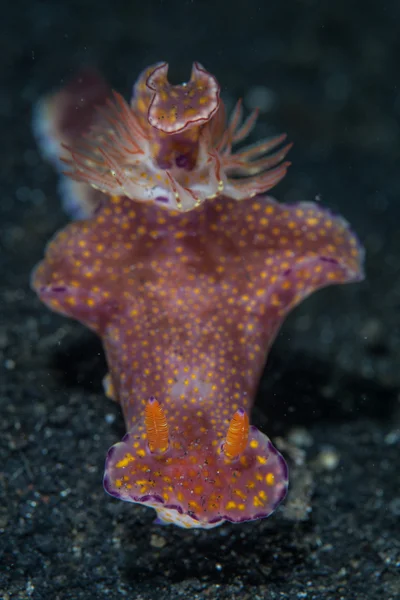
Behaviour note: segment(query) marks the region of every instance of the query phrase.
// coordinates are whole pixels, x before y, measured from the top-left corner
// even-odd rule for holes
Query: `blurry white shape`
[[[266,113],[272,110],[277,102],[277,98],[275,93],[270,89],[264,86],[253,86],[247,93],[245,97],[245,103],[246,107],[250,110],[259,109],[261,113]]]

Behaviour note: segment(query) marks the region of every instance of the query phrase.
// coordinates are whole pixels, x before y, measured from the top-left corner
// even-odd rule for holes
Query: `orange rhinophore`
[[[156,399],[154,397],[150,397],[145,408],[145,425],[149,448],[152,453],[159,452],[164,453],[168,448],[168,440],[169,438],[167,421],[163,410]]]
[[[346,221],[313,202],[282,204],[267,196],[251,197],[267,190],[286,174],[287,163],[281,162],[290,147],[286,146],[271,155],[266,154],[284,140],[282,136],[233,153],[233,145],[242,141],[254,125],[256,112],[242,124],[240,102],[227,126],[216,79],[195,62],[189,83],[173,87],[167,80],[167,64],[161,63],[146,70],[138,80],[131,105],[88,76],[88,89],[81,85],[66,88],[45,104],[57,135],[51,151],[63,142],[69,146],[69,174],[82,182],[68,189],[79,216],[86,214],[88,218],[70,224],[47,245],[45,257],[33,273],[33,287],[49,308],[79,321],[101,336],[110,374],[104,381],[105,393],[120,403],[128,433],[108,450],[103,487],[114,498],[155,508],[159,523],[171,523],[184,527],[213,528],[226,521],[236,523],[269,517],[284,499],[288,485],[288,470],[284,459],[265,433],[249,425],[249,415],[269,350],[287,314],[310,294],[329,285],[359,281],[363,276],[363,250]],[[43,135],[53,130],[42,126]],[[93,184],[107,194],[94,191]]]
[[[227,434],[225,443],[223,447],[223,451],[227,457],[232,459],[237,457],[244,452],[247,446],[249,434],[249,419],[247,413],[242,409],[238,409],[235,413],[230,423]]]

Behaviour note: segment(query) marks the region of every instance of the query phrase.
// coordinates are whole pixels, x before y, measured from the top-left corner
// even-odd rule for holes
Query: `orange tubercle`
[[[169,437],[168,426],[165,414],[159,403],[154,397],[150,397],[145,408],[145,424],[149,448],[151,452],[164,452],[168,449],[169,441]]]
[[[249,428],[249,419],[247,413],[242,409],[238,409],[233,416],[229,426],[223,450],[226,456],[232,459],[237,457],[244,452],[248,444]]]

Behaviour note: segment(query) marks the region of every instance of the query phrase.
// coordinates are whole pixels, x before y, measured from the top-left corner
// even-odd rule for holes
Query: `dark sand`
[[[396,2],[349,1],[245,2],[166,1],[134,2],[47,2],[9,2],[0,19],[1,202],[0,319],[0,597],[6,600],[127,599],[221,599],[394,600],[400,598],[399,555],[400,488],[398,467],[400,359],[400,317],[399,34],[400,5]],[[257,137],[286,130],[295,144],[290,156],[293,164],[285,181],[273,193],[280,201],[319,200],[349,220],[367,248],[367,278],[365,283],[323,290],[302,304],[288,319],[275,344],[260,389],[253,421],[271,436],[305,446],[286,506],[269,520],[206,531],[155,527],[152,510],[115,501],[102,491],[102,471],[107,448],[121,438],[125,429],[119,407],[104,397],[100,383],[106,367],[99,341],[80,325],[49,312],[29,289],[29,276],[51,235],[67,222],[56,194],[56,176],[40,159],[30,130],[31,108],[39,96],[72,75],[83,62],[98,65],[115,87],[127,96],[140,69],[159,60],[170,61],[172,82],[188,78],[191,60],[198,60],[219,78],[228,103],[242,95],[250,106],[252,86],[266,86],[265,112],[256,131]]]

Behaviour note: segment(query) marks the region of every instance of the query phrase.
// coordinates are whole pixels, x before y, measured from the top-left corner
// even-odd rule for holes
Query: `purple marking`
[[[177,167],[180,168],[187,169],[189,165],[189,157],[186,155],[178,155],[175,160],[176,164]]]
[[[244,416],[245,412],[245,411],[241,406],[237,411],[240,416]]]
[[[183,510],[181,506],[177,505],[165,505],[166,510],[167,509],[176,510],[179,514],[183,514]]]
[[[283,487],[274,505],[274,511],[278,506],[279,504],[283,501],[287,494],[287,486]]]
[[[157,495],[144,495],[146,496],[138,497],[134,497],[134,499],[135,501],[145,503],[143,502],[153,501],[157,502],[161,504],[164,504],[164,502],[163,498]]]
[[[320,256],[319,258],[321,261],[337,265],[338,263],[339,262],[335,259],[330,257]]]
[[[277,453],[281,463],[281,467],[284,479],[287,481],[288,479],[289,473],[288,466],[282,455],[281,455]]]
[[[93,215],[95,216],[99,214],[99,212],[103,209],[104,203],[103,199],[101,200],[99,200],[98,203],[93,211]]]
[[[156,202],[164,203],[168,203],[169,202],[169,198],[165,196],[157,196],[155,199]]]
[[[108,451],[106,461],[110,460],[113,455],[114,454],[116,449],[114,444]]]
[[[157,516],[153,522],[154,525],[168,526],[174,524],[172,523],[167,522],[162,519],[158,517]]]
[[[222,519],[223,521],[223,517],[216,517],[208,521],[209,524],[212,524],[220,522]]]
[[[105,490],[109,495],[119,499],[122,499],[122,495],[116,490],[112,487],[109,478],[107,474],[106,473],[103,479],[103,486]]]
[[[52,286],[49,291],[58,293],[62,293],[66,292],[67,289],[66,286],[61,286],[61,285],[59,286]]]
[[[292,268],[289,268],[287,269],[283,272],[284,277],[285,276],[291,275],[289,274],[292,272]]]
[[[189,512],[188,510],[187,515],[194,520],[199,521],[200,521],[200,520],[194,512],[190,511]]]

